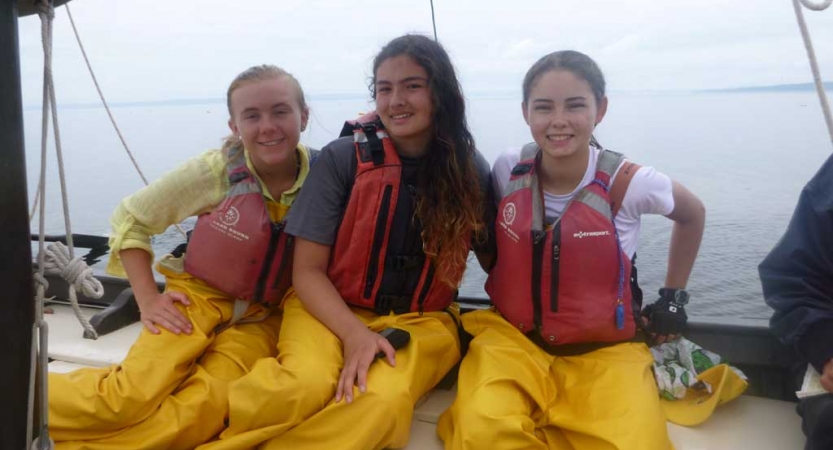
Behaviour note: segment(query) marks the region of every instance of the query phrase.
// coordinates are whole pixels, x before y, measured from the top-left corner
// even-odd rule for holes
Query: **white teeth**
[[[403,119],[408,117],[412,114],[401,114],[399,115],[392,115],[391,118],[394,119]]]
[[[572,136],[570,135],[548,135],[547,138],[556,141],[561,141],[569,139]]]
[[[260,145],[267,146],[272,146],[276,145],[280,143],[280,140],[274,140],[276,141],[260,142],[259,143]]]

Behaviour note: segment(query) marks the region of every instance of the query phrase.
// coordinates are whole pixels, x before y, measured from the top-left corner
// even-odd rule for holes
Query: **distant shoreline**
[[[735,92],[739,93],[750,92],[807,92],[811,91],[814,92],[816,88],[814,83],[801,83],[799,84],[785,84],[762,86],[753,86],[730,88],[700,90],[695,92],[724,93],[728,93]],[[823,82],[824,89],[827,91],[833,91],[833,82]]]
[[[226,100],[222,98],[178,98],[180,99],[137,101],[124,101],[108,102],[109,107],[114,109],[127,107],[170,106],[186,106],[206,104],[215,104],[225,105]],[[328,93],[307,96],[309,100],[340,100],[367,99],[367,93]],[[59,109],[92,109],[103,108],[101,102],[84,102],[82,103],[73,103],[59,104]],[[24,105],[24,110],[40,110],[42,106],[38,104]]]
[[[748,86],[731,88],[709,89],[668,90],[648,91],[644,90],[632,91],[616,91],[610,93],[635,94],[688,94],[711,93],[766,93],[789,92],[815,92],[815,83],[801,83],[799,84],[787,84],[760,86]],[[173,106],[185,106],[207,104],[225,104],[225,98],[188,98],[182,99],[113,102],[108,105],[112,108],[139,107],[158,106],[162,107]],[[360,93],[329,93],[308,95],[309,100],[368,100],[368,95],[365,91]],[[511,97],[519,94],[518,92],[497,90],[493,92],[476,91],[469,94],[469,98],[500,98]],[[70,103],[58,105],[62,109],[93,109],[102,108],[101,102],[85,102],[83,103]],[[41,105],[32,104],[23,106],[25,111],[41,110]],[[825,91],[833,92],[833,82],[824,82]]]

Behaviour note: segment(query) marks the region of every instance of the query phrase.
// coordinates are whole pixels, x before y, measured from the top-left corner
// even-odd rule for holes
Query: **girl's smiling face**
[[[425,151],[432,137],[432,130],[434,106],[427,71],[409,56],[401,55],[386,59],[379,66],[375,74],[376,110],[387,132],[396,145],[398,151],[410,156],[418,156]]]
[[[233,115],[229,122],[232,132],[239,135],[256,169],[260,172],[266,173],[291,159],[294,165],[295,151],[300,139],[300,135],[308,120],[308,111],[300,105],[297,89],[288,77],[282,76],[242,84],[231,93],[230,102]]]
[[[522,104],[524,119],[529,126],[533,138],[545,155],[554,158],[565,158],[581,154],[586,154],[594,127],[604,118],[607,107],[607,97],[602,97],[601,102],[597,100],[589,83],[568,70],[554,69],[540,75],[533,83],[527,103]]]

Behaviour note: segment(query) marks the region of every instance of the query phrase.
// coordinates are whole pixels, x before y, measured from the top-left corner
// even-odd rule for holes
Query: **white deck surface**
[[[748,449],[771,450],[799,450],[803,448],[804,438],[800,428],[800,421],[793,403],[748,396],[744,396],[719,408],[707,422],[697,427],[687,428],[669,423],[668,430],[677,450],[727,450]],[[50,329],[49,356],[54,360],[48,368],[53,372],[67,372],[84,366],[106,366],[119,363],[124,357],[141,330],[141,324],[137,323],[95,340],[83,339],[83,330],[69,307],[53,306],[55,313],[46,317]],[[452,402],[456,391],[436,390],[431,392],[415,411],[411,439],[407,450],[442,450],[442,444],[435,434],[435,424],[439,416]],[[90,316],[98,310],[88,310]]]
[[[769,450],[799,450],[803,448],[804,442],[799,416],[795,412],[795,404],[787,402],[749,396],[742,396],[733,402],[720,406],[709,420],[700,426],[688,428],[668,423],[669,434],[677,450],[737,450],[746,449]],[[440,415],[451,403],[456,393],[454,390],[433,390],[425,401],[420,404],[415,411],[411,442],[406,448],[410,450],[442,450],[442,443],[436,436],[434,425]]]
[[[120,363],[139,334],[142,328],[141,323],[136,323],[94,340],[83,338],[83,329],[69,306],[59,305],[50,305],[54,313],[44,315],[49,327],[49,342],[48,353],[49,357],[55,360],[69,362],[89,366],[107,366]],[[98,309],[83,308],[84,315],[88,318],[102,310]]]

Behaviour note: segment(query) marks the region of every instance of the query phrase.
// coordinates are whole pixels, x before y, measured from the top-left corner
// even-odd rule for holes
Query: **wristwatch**
[[[662,288],[658,291],[661,298],[666,299],[675,303],[681,306],[685,306],[689,301],[689,294],[686,290],[677,288]]]

